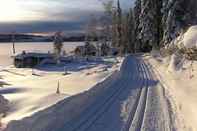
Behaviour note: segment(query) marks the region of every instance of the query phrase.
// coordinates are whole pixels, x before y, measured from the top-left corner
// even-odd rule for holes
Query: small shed
[[[14,57],[14,63],[15,67],[20,68],[31,68],[35,66],[40,64],[43,60],[49,59],[53,59],[53,55],[48,53],[27,53],[23,52],[22,54],[19,54]]]

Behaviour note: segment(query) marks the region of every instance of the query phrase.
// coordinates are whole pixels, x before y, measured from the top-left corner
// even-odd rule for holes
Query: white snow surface
[[[57,102],[72,96],[78,94],[85,92],[94,86],[95,84],[104,80],[116,70],[118,70],[122,61],[122,58],[108,57],[102,58],[105,62],[96,61],[88,62],[87,61],[68,63],[64,66],[42,66],[37,69],[33,69],[34,75],[32,75],[32,69],[26,68],[28,69],[22,69],[24,68],[19,69],[12,66],[9,66],[1,69],[0,74],[0,84],[4,88],[0,88],[0,92],[4,97],[10,101],[10,109],[8,112],[6,117],[2,119],[2,123],[6,124],[12,120],[19,120],[25,117],[30,116],[35,113],[39,111],[47,108],[57,103]],[[58,81],[60,86],[60,94],[56,94],[57,89]],[[65,66],[68,74],[63,76]],[[116,63],[117,59],[120,62]]]
[[[44,110],[40,111],[29,117],[23,119],[19,121],[13,121],[9,123],[5,131],[129,131],[172,131],[181,131],[174,127],[171,116],[172,112],[168,101],[167,94],[164,89],[162,83],[159,82],[156,75],[149,64],[142,59],[141,55],[136,56],[130,56],[126,57],[119,71],[114,72],[113,74],[102,82],[99,83],[92,88],[87,91],[73,96],[63,100],[52,106]]]
[[[171,106],[174,111],[174,115],[171,116],[175,118],[174,121],[178,127],[179,131],[196,131],[197,129],[197,124],[196,126],[197,118],[197,87],[197,62],[195,61],[191,61],[184,59],[180,57],[176,54],[175,53],[172,57],[168,57],[164,58],[160,57],[154,58],[156,57],[147,56],[146,58],[149,62],[154,70],[156,70],[157,74],[169,95],[168,98],[172,101]]]
[[[184,47],[189,48],[196,48],[197,46],[197,25],[195,26],[191,26],[188,30],[184,35],[183,39],[183,43]]]

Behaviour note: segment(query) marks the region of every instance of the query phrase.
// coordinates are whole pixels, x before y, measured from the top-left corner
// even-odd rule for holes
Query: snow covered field
[[[116,58],[106,58],[107,63],[84,62],[68,64],[67,69],[69,75],[62,75],[64,67],[43,67],[33,71],[38,75],[31,75],[32,69],[15,69],[10,66],[1,71],[2,78],[2,82],[6,87],[0,91],[8,100],[14,101],[13,109],[3,121],[5,123],[15,119],[20,121],[13,121],[7,125],[6,131],[95,131],[139,131],[197,131],[196,123],[197,119],[196,103],[197,99],[197,84],[196,80],[197,68],[197,62],[180,58],[179,63],[175,62],[179,58],[175,55],[163,58],[157,51],[154,55],[146,54],[137,54],[134,56],[127,56],[120,69],[122,58],[119,59],[120,62],[115,64]],[[57,88],[58,80],[60,83],[60,94],[55,93]],[[186,38],[182,40],[191,40],[195,45],[193,38]]]
[[[30,117],[25,118],[19,121],[14,121],[9,124],[6,130],[7,131],[75,131],[135,131],[139,130],[144,131],[163,131],[178,130],[172,122],[173,118],[171,118],[172,112],[171,113],[168,101],[167,94],[164,90],[163,85],[158,81],[157,77],[153,72],[148,64],[145,63],[141,56],[135,57],[128,56],[124,61],[119,71],[115,72],[103,82],[99,83],[89,90],[87,91],[68,98],[68,99],[63,100],[53,106],[34,114]]]
[[[34,69],[34,73],[37,75],[32,75],[32,69],[17,69],[13,67],[8,67],[1,70],[0,75],[3,76],[1,80],[6,84],[0,90],[0,94],[4,95],[11,103],[11,108],[7,115],[8,116],[1,121],[6,123],[11,120],[15,120],[20,119],[31,114],[40,110],[48,107],[65,98],[85,91],[89,89],[93,86],[98,82],[103,80],[115,70],[119,67],[117,66],[112,67],[114,63],[110,63],[84,62],[78,63],[71,63],[66,65],[69,75],[63,75],[64,71],[64,67],[43,67],[42,70],[38,70]],[[60,94],[56,94],[57,86],[59,80],[60,87]]]
[[[2,67],[0,71],[0,86],[3,88],[0,88],[0,95],[2,95],[9,100],[9,110],[6,117],[1,120],[2,123],[5,124],[12,120],[18,120],[31,115],[39,111],[49,107],[57,103],[57,102],[77,94],[79,94],[88,90],[96,84],[106,78],[119,68],[121,64],[122,58],[118,58],[119,62],[117,64],[117,59],[112,57],[107,57],[101,60],[104,61],[93,61],[89,62],[83,61],[76,61],[72,63],[68,63],[63,66],[42,66],[38,68],[33,70],[34,74],[32,76],[32,69],[28,68],[24,69],[19,69],[14,67],[10,64],[11,58],[7,55],[9,55],[8,50],[9,45],[3,43],[0,47],[5,47],[0,49],[5,52],[0,52],[0,56],[5,59],[1,59],[0,64]],[[49,50],[50,45],[36,45],[37,48],[43,51]],[[65,48],[68,47],[67,51],[71,51],[76,45],[72,45],[72,46],[68,44]],[[60,94],[55,93],[57,92],[58,82],[60,89]],[[68,73],[69,74],[63,76],[65,67]],[[31,44],[25,48],[21,49],[21,51],[24,49],[31,49]]]

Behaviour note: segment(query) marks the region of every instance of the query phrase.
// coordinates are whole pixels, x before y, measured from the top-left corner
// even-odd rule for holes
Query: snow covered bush
[[[197,25],[195,26],[191,26],[188,30],[184,35],[183,41],[182,44],[183,44],[186,55],[187,58],[191,60],[197,60]]]
[[[169,56],[170,54],[170,56],[176,53],[181,54],[186,58],[190,60],[197,60],[197,26],[191,26],[185,33],[181,33],[176,39],[172,40],[170,44],[169,44],[164,48],[161,49],[161,54],[164,56]]]
[[[192,26],[184,33],[183,33],[169,44],[168,48],[167,46],[165,52],[167,52],[168,55],[172,55],[171,57],[171,61],[170,61],[168,70],[170,71],[174,71],[180,69],[181,65],[185,58],[191,60],[197,60],[197,26]]]
[[[189,48],[197,48],[197,25],[195,26],[191,26],[184,35],[183,42],[184,47]]]

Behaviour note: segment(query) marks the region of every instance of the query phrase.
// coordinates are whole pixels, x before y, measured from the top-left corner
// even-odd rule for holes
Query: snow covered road
[[[93,105],[88,108],[75,120],[65,124],[65,126],[60,130],[79,131],[167,131],[171,130],[167,101],[164,95],[164,90],[162,86],[159,82],[154,74],[145,63],[142,59],[134,57],[129,56],[125,60],[120,71],[120,78],[113,82],[105,93],[93,103]]]
[[[68,106],[65,101],[54,106],[59,107],[54,111],[55,107],[42,112],[36,114],[34,118],[28,118],[20,122],[11,123],[8,127],[6,131],[63,131],[171,131],[171,130],[175,131],[171,122],[170,118],[170,107],[166,96],[165,91],[151,67],[143,60],[141,56],[129,56],[125,58],[125,59],[119,72],[116,73],[101,83],[95,86],[97,90],[89,91],[90,92],[95,92],[90,95],[91,93],[87,96],[87,103],[80,105],[75,105],[75,107],[82,111],[69,120],[66,120],[70,114],[65,113],[64,108]],[[48,119],[52,118],[48,125],[46,121],[47,116],[52,115],[52,114],[57,116],[49,117]],[[70,113],[72,113],[72,108],[70,108]],[[73,113],[77,110],[73,108]],[[41,123],[45,123],[43,127]],[[92,95],[96,92],[97,95]],[[59,113],[62,111],[64,113]],[[46,113],[50,112],[51,114]]]

